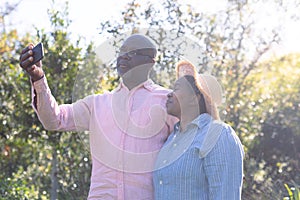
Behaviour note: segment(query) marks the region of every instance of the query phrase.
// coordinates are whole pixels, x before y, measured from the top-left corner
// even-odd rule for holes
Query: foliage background
[[[264,57],[275,42],[280,42],[280,25],[259,32],[254,28],[257,23],[252,12],[261,1],[232,1],[225,11],[210,15],[197,12],[190,6],[169,0],[163,0],[160,5],[136,1],[129,2],[123,12],[118,14],[116,19],[100,23],[100,34],[117,48],[126,33],[144,32],[157,42],[159,49],[156,66],[151,76],[159,84],[170,87],[175,78],[173,65],[181,56],[193,61],[200,72],[211,73],[218,77],[226,91],[226,103],[221,109],[223,119],[234,128],[244,144],[246,154],[244,170],[243,199],[291,199],[284,185],[300,188],[300,113],[300,54],[295,53],[276,57]],[[31,91],[29,78],[18,66],[19,52],[28,43],[42,41],[45,48],[45,57],[43,63],[51,90],[59,103],[70,103],[77,99],[92,93],[100,93],[114,88],[119,80],[113,68],[114,62],[104,62],[97,49],[93,43],[82,46],[80,38],[74,42],[69,39],[72,34],[67,30],[71,22],[68,17],[68,3],[62,8],[55,7],[47,12],[53,29],[49,32],[37,28],[36,34],[30,33],[21,36],[16,28],[7,32],[4,28],[1,33],[0,52],[0,151],[0,199],[86,199],[88,192],[91,167],[87,133],[57,133],[44,130],[31,107]],[[287,1],[273,1],[279,10],[284,11],[287,7]],[[3,11],[0,22],[4,26],[5,13]],[[296,20],[300,17],[293,13],[290,17]],[[294,6],[299,6],[300,1],[292,1]],[[11,10],[8,5],[6,14]],[[190,44],[196,44],[193,48]],[[188,39],[187,35],[193,37]]]

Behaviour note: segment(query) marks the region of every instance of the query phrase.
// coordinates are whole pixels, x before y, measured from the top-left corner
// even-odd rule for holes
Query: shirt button
[[[176,142],[174,145],[173,143],[173,147],[176,147],[177,146]]]
[[[162,179],[161,181],[160,179],[159,184],[162,185],[163,183]]]
[[[168,160],[164,160],[163,163],[166,163],[167,161]]]

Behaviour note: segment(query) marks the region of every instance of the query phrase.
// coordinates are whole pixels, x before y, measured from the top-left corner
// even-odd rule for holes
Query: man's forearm
[[[34,109],[37,114],[39,119],[43,125],[45,129],[50,130],[59,130],[74,129],[74,125],[70,124],[69,124],[63,119],[68,119],[72,113],[71,111],[71,107],[70,105],[60,106],[58,105],[49,88],[47,82],[47,81],[44,77],[39,80],[32,83],[32,104]]]

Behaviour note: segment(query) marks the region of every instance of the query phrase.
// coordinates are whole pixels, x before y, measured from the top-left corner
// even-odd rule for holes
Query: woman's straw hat
[[[220,84],[217,79],[213,76],[208,74],[198,74],[196,68],[193,64],[188,61],[184,60],[180,61],[176,64],[176,77],[177,79],[184,76],[189,75],[194,77],[196,81],[196,85],[199,90],[203,95],[205,100],[206,108],[207,111],[214,119],[219,120],[219,113],[217,107],[221,105],[223,101],[223,90]]]

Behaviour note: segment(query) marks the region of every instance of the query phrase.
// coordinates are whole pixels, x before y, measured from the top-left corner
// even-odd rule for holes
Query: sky
[[[69,0],[69,17],[72,21],[70,28],[70,32],[72,32],[73,37],[82,36],[88,41],[101,42],[101,40],[98,29],[101,21],[105,21],[113,18],[114,16],[119,15],[120,12],[129,1],[125,0]],[[9,3],[20,2],[20,3],[15,11],[5,19],[6,27],[8,28],[13,27],[13,28],[17,27],[17,30],[21,33],[31,32],[35,35],[34,27],[49,29],[50,31],[50,23],[47,11],[52,5],[52,0],[9,0]],[[281,21],[284,25],[283,36],[283,43],[275,49],[280,50],[281,53],[294,52],[300,52],[300,41],[299,37],[300,33],[300,24],[295,22],[293,23],[289,21]],[[193,8],[206,12],[216,12],[225,7],[226,0],[179,0],[179,2],[189,3],[195,7]],[[262,16],[262,26],[274,23],[278,23],[278,19],[275,12],[272,13],[271,8],[266,9],[260,7]],[[0,13],[5,4],[8,0],[0,0]],[[56,5],[62,4],[66,1],[60,1],[56,0]],[[159,0],[151,0],[154,2],[159,2]]]

